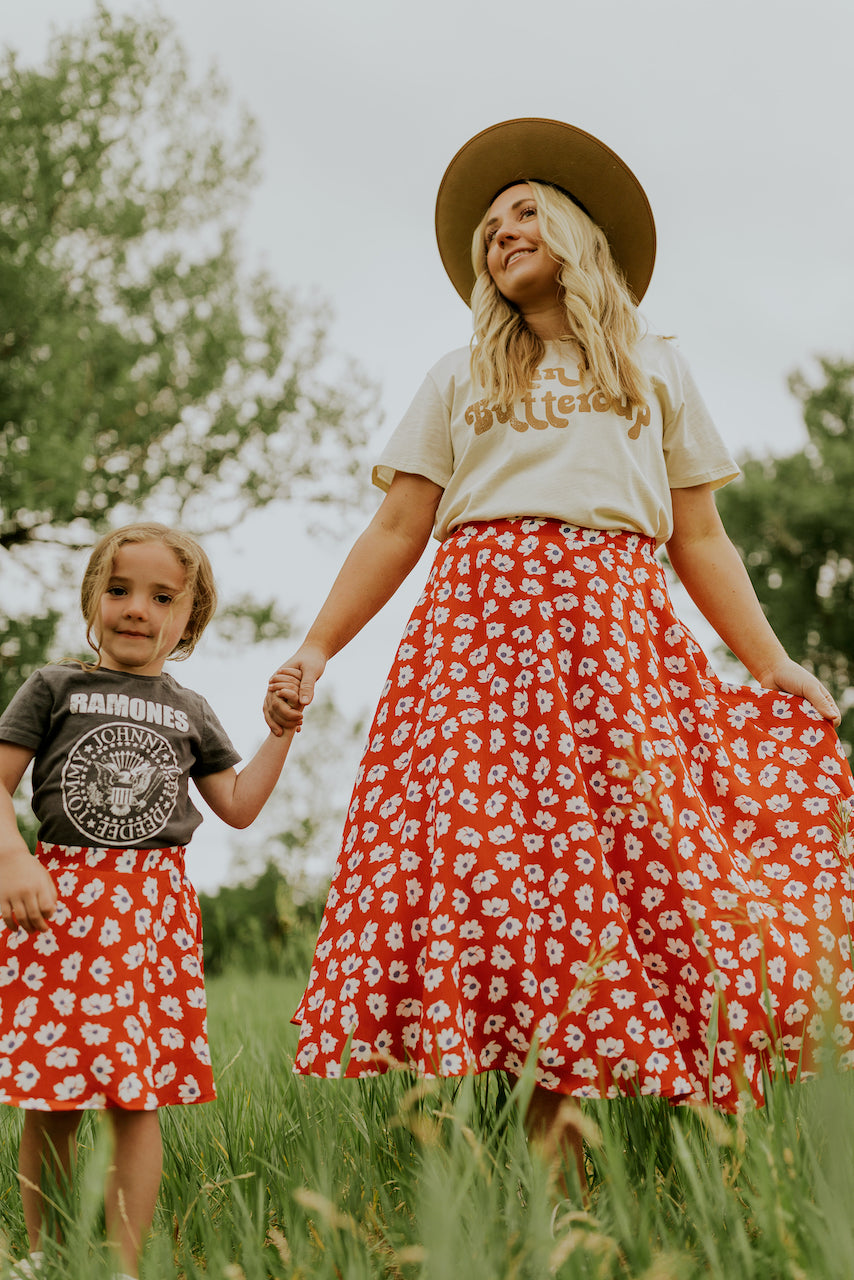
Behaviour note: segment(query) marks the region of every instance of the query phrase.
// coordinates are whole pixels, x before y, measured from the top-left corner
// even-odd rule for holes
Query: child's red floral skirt
[[[39,843],[36,854],[57,885],[59,905],[47,933],[10,932],[0,920],[0,1101],[24,1108],[53,1111],[110,1108],[152,1110],[164,1105],[203,1102],[216,1097],[207,1038],[200,916],[196,894],[184,872],[184,848],[153,850],[82,848]]]
[[[672,608],[664,573],[651,539],[527,519],[466,526],[442,544],[383,691],[357,781],[307,990],[294,1017],[301,1025],[296,1071],[324,1076],[367,1075],[403,1062],[423,1074],[453,1076],[497,1067],[519,1074],[530,1057],[541,1086],[583,1098],[636,1093],[710,1101],[726,1110],[763,1093],[763,1070],[809,1073],[821,1062],[854,1063],[854,970],[851,957],[852,881],[848,827],[854,783],[836,734],[801,698],[721,682]]]

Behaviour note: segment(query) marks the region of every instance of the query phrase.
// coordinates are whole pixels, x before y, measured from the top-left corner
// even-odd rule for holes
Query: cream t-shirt
[[[470,522],[522,516],[549,517],[583,527],[640,532],[665,543],[673,532],[671,489],[709,483],[716,489],[740,473],[711,418],[682,355],[672,341],[648,334],[640,343],[641,358],[653,388],[650,404],[640,409],[614,410],[580,370],[577,350],[572,343],[549,342],[530,391],[517,400],[510,415],[489,404],[482,387],[472,382],[468,347],[447,354],[432,368],[373,469],[373,482],[387,491],[396,471],[421,474],[443,488],[433,535],[441,541],[457,526]]]

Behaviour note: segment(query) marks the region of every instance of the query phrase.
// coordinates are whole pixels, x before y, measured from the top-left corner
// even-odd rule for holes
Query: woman
[[[651,277],[656,237],[648,202],[633,173],[600,141],[564,123],[525,119],[504,122],[471,139],[450,163],[439,192],[436,223],[442,262],[473,313],[475,342],[435,365],[374,470],[387,497],[353,549],[303,644],[286,665],[301,670],[301,703],[308,704],[326,664],[397,590],[434,532],[441,545],[383,691],[357,781],[307,991],[294,1018],[302,1024],[295,1070],[328,1076],[370,1074],[402,1061],[427,1074],[455,1075],[498,1067],[518,1074],[533,1055],[537,1080],[528,1117],[533,1130],[548,1131],[562,1096],[611,1097],[623,1092],[709,1100],[728,1110],[762,1094],[762,1070],[810,1071],[835,1041],[846,1064],[854,1005],[848,1003],[848,874],[838,858],[854,784],[832,728],[840,712],[819,681],[787,656],[763,615],[743,566],[717,515],[712,491],[738,473],[673,342],[644,334],[635,309]],[[722,684],[673,610],[656,548],[662,545],[693,600],[762,689]],[[269,723],[290,723],[273,679],[266,707]]]

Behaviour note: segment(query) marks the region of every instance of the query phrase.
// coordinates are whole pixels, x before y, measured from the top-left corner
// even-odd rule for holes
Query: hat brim
[[[640,182],[619,156],[597,138],[573,126],[549,119],[523,118],[499,122],[470,139],[450,162],[440,185],[436,205],[436,235],[443,264],[458,293],[468,306],[475,280],[471,259],[472,234],[497,192],[516,182],[530,180],[554,183],[574,195],[606,235],[613,255],[636,301],[640,301],[649,285],[655,259],[656,235],[652,210]]]

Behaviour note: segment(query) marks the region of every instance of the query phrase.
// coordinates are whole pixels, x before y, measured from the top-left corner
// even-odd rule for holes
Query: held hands
[[[841,712],[828,691],[817,678],[791,659],[785,658],[758,679],[763,688],[779,690],[799,696],[807,700],[822,717],[828,720],[835,726],[841,722]]]
[[[45,868],[25,848],[20,851],[0,854],[0,913],[7,927],[14,932],[19,926],[29,933],[47,931],[57,906],[57,893],[53,880]]]
[[[272,733],[279,737],[285,731],[299,726],[302,721],[303,708],[313,700],[315,685],[325,669],[326,657],[315,646],[303,645],[299,651],[272,675],[268,683],[268,688],[263,707],[264,717]]]
[[[294,730],[299,733],[302,724],[303,714],[300,702],[300,684],[301,670],[291,663],[279,668],[270,679],[264,705],[264,717],[275,736],[281,736],[283,732]],[[274,699],[278,717],[274,725],[267,713],[267,705]]]

